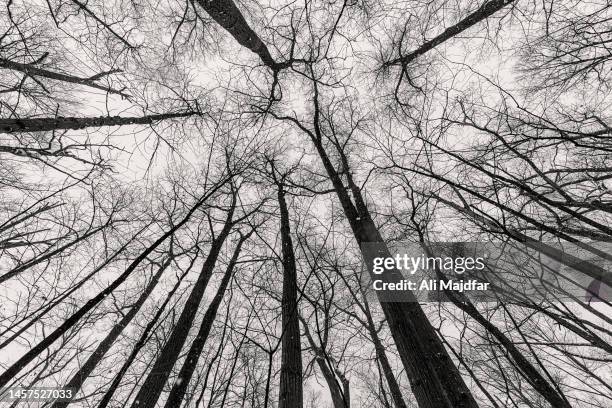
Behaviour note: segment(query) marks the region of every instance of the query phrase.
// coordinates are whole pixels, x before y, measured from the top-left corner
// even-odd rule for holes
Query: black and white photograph
[[[612,0],[1,0],[0,5],[0,408],[612,408]]]

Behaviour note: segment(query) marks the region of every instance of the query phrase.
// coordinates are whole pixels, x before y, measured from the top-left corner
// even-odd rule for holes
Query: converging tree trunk
[[[404,367],[408,375],[412,390],[421,408],[474,408],[478,406],[460,373],[416,299],[410,291],[404,294],[402,301],[392,302],[381,299],[381,293],[377,292],[379,299]],[[362,196],[360,189],[353,180],[348,160],[341,146],[335,145],[342,164],[342,171],[349,186],[344,185],[339,173],[333,165],[323,144],[325,138],[320,122],[321,114],[317,81],[312,80],[314,95],[313,100],[314,116],[312,125],[313,132],[296,119],[291,117],[277,117],[294,123],[310,138],[316,149],[330,179],[358,244],[362,247],[362,253],[372,279],[379,279],[386,283],[399,282],[404,278],[398,269],[388,270],[382,275],[374,275],[372,271],[373,262],[376,257],[388,258],[392,257],[373,220]],[[363,244],[373,244],[374,250],[364,250]],[[354,203],[349,194],[349,190],[353,197]]]
[[[476,408],[477,404],[455,365],[422,309],[412,294],[408,292],[406,302],[381,302],[384,312],[404,366],[407,372],[412,388],[421,408]],[[319,90],[312,66],[309,67],[313,87],[313,131],[293,117],[283,117],[273,114],[275,118],[290,121],[299,127],[311,140],[317,151],[335,190],[358,244],[375,243],[381,249],[375,256],[369,251],[361,251],[371,273],[374,257],[392,257],[371,216],[359,189],[352,179],[347,159],[342,148],[337,146],[338,153],[341,157],[343,164],[342,172],[349,182],[348,187],[354,197],[355,203],[353,203],[340,175],[330,160],[323,144],[324,137],[321,122],[321,109],[319,105]],[[400,282],[403,278],[399,269],[386,272],[383,279],[389,282]],[[242,20],[237,20],[245,30],[248,25]],[[267,56],[263,55],[262,60],[267,65]],[[226,28],[231,34],[233,29]],[[239,40],[239,43],[251,49]],[[258,44],[261,40],[257,37]]]
[[[70,400],[50,400],[45,408],[300,408],[369,408],[564,408],[611,407],[612,301],[612,92],[612,0],[383,2],[348,0],[289,1],[201,0],[149,2],[85,0],[8,0],[0,17],[0,390],[57,386],[72,390]],[[6,406],[19,408],[19,395]]]

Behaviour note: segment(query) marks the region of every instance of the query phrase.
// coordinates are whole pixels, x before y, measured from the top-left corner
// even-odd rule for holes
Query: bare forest
[[[599,289],[612,287],[612,25],[611,0],[343,0],[265,1],[243,0],[3,0],[0,10],[0,389],[62,388],[74,390],[72,400],[2,400],[5,407],[168,408],[192,407],[299,408],[610,408],[612,402],[612,298]],[[390,302],[371,294],[361,283],[372,274],[363,244],[376,242],[385,256],[398,241],[427,247],[431,242],[497,242],[505,245],[524,244],[593,281],[582,296],[568,291],[565,298],[527,295],[515,281],[496,301],[478,302],[458,292],[445,301]],[[575,245],[581,255],[560,256],[562,245]]]

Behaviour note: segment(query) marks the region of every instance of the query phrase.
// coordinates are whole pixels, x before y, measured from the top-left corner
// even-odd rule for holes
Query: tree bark
[[[274,60],[265,44],[249,25],[240,11],[232,0],[197,0],[201,7],[223,28],[232,35],[235,40],[242,46],[257,54],[263,63],[275,72],[280,68],[278,63]]]
[[[93,127],[118,126],[136,124],[151,124],[155,122],[168,119],[188,117],[196,114],[196,112],[184,112],[180,113],[154,114],[137,117],[104,116],[96,117],[67,117],[39,118],[7,119],[0,119],[0,133],[38,132],[42,131],[63,130],[75,130]],[[0,146],[0,152],[9,149],[17,150],[20,147],[4,147]]]
[[[439,45],[452,38],[481,21],[486,19],[504,7],[514,2],[516,0],[492,0],[485,3],[475,11],[471,13],[463,19],[454,25],[445,29],[441,34],[426,42],[413,51],[405,55],[384,63],[383,66],[401,65],[405,65],[422,55],[433,49]]]
[[[303,408],[303,400],[302,369],[300,330],[297,305],[297,279],[296,264],[290,229],[289,214],[285,198],[285,193],[281,183],[278,192],[278,199],[281,219],[280,228],[282,247],[283,283],[283,291],[281,303],[282,311],[282,349],[279,394],[279,408]]]
[[[103,76],[118,71],[116,70],[99,74],[89,78],[84,78],[66,74],[37,67],[31,64],[24,64],[0,58],[0,68],[10,69],[16,71],[22,72],[29,76],[43,77],[64,82],[74,83],[102,90],[110,93],[119,95],[129,100],[130,95],[118,90],[98,84],[95,81]]]

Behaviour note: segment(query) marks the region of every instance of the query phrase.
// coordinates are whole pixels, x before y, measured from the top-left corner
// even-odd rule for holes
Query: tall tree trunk
[[[94,117],[61,117],[63,116],[43,118],[0,119],[0,133],[34,132],[58,130],[66,130],[70,129],[74,130],[92,127],[117,126],[136,124],[149,124],[167,119],[188,117],[196,114],[196,112],[190,111],[191,112],[157,114],[147,115],[139,117],[106,116]],[[18,150],[20,147],[0,146],[0,152],[6,152],[10,153],[14,150]],[[45,149],[30,149],[34,153],[44,154]]]
[[[158,283],[164,271],[172,262],[174,256],[169,256],[167,260],[162,264],[145,289],[127,314],[113,328],[98,346],[83,365],[66,385],[66,388],[73,388],[75,394],[80,390],[82,385],[103,358],[108,351],[123,331],[129,324],[153,291]],[[69,405],[69,401],[56,401],[51,408],[64,408]]]
[[[318,356],[316,359],[318,365],[325,379],[329,389],[332,400],[333,408],[351,408],[347,401],[345,401],[344,392],[341,390],[337,380],[332,370],[328,366],[326,362],[325,358]]]
[[[212,274],[221,249],[233,226],[232,218],[236,203],[235,193],[232,198],[232,203],[223,228],[219,235],[213,239],[209,254],[203,266],[199,276],[188,298],[181,314],[169,338],[166,342],[134,400],[131,408],[151,408],[155,406],[177,360],[192,326],[206,288]]]
[[[379,376],[378,381],[379,395],[380,393],[379,399],[383,405],[384,408],[393,408],[389,401],[387,397],[387,394],[383,383],[383,379],[384,375],[381,370],[380,363],[379,365],[377,360],[377,369]]]
[[[404,292],[391,301],[377,290],[377,295],[411,385],[411,389],[417,400],[420,408],[477,408],[477,404],[460,373],[412,292]],[[318,84],[313,80],[314,95],[313,132],[295,118],[272,114],[278,119],[290,121],[298,126],[311,140],[316,149],[340,202],[366,264],[372,280],[380,280],[386,283],[399,283],[404,278],[398,269],[387,270],[383,275],[375,275],[372,268],[375,258],[391,258],[391,254],[372,218],[359,188],[353,180],[348,160],[341,145],[335,145],[342,164],[342,172],[349,186],[345,186],[339,173],[332,163],[323,144],[324,136],[320,125],[321,115],[318,98]]]
[[[282,308],[282,349],[279,394],[279,408],[302,408],[303,402],[302,369],[301,346],[297,299],[297,280],[296,263],[291,236],[288,210],[285,198],[285,193],[281,183],[278,192],[278,198],[281,218],[280,227],[282,246],[283,284],[283,291],[281,304]]]
[[[477,407],[477,404],[463,380],[459,371],[450,357],[422,309],[412,294],[408,293],[405,300],[393,302],[381,300],[381,305],[405,369],[410,381],[412,390],[421,408],[440,407],[450,408]],[[391,254],[368,214],[361,214],[361,219],[356,222],[355,234],[359,244],[376,243],[377,252],[361,250],[370,271],[375,257],[390,258]],[[385,282],[399,282],[404,278],[398,270],[388,270],[382,275],[372,276],[373,279],[379,279]]]
[[[248,24],[240,11],[232,0],[197,0],[201,7],[224,29],[230,33],[239,44],[257,54],[263,63],[274,71],[278,70],[279,66],[272,57],[267,47],[260,38]]]
[[[385,63],[384,66],[399,65],[406,65],[417,57],[426,53],[439,45],[452,38],[481,21],[486,19],[494,14],[501,9],[515,1],[516,0],[490,0],[481,5],[479,8],[454,25],[447,28],[439,35],[428,41],[423,44],[415,50],[405,55]]]
[[[197,334],[184,361],[177,380],[173,386],[167,399],[165,405],[166,408],[180,407],[191,379],[215,319],[226,290],[228,286],[234,269],[239,257],[243,243],[249,238],[253,231],[252,229],[247,235],[241,236],[223,277],[216,294],[210,304],[204,316]]]

